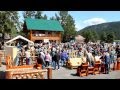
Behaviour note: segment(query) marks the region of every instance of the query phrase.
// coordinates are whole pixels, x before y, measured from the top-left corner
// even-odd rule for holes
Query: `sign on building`
[[[44,39],[44,43],[48,43],[49,41],[49,39]]]

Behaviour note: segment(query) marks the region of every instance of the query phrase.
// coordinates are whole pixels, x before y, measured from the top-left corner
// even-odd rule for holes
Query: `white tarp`
[[[34,44],[34,42],[29,40],[29,39],[26,38],[20,35],[18,35],[18,36],[4,43],[6,44],[11,42],[17,39],[22,39],[28,42],[29,43]]]

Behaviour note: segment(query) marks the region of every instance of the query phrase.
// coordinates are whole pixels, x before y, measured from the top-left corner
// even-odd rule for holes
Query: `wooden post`
[[[0,54],[0,68],[2,64],[1,58],[3,55],[1,51]]]
[[[47,77],[48,79],[52,79],[52,69],[53,68],[49,67],[46,69],[48,70],[47,73]]]
[[[116,63],[116,61],[113,65],[113,70],[117,70]]]
[[[5,75],[5,79],[12,79],[12,75],[11,71],[6,71]]]
[[[30,30],[30,39],[32,42],[32,30]]]
[[[120,58],[118,58],[117,61],[117,70],[120,70]]]
[[[1,59],[1,54],[0,57],[0,68],[2,64]]]
[[[117,65],[117,70],[120,70],[120,62],[118,60]]]
[[[61,42],[62,38],[61,32],[59,32],[59,44]]]

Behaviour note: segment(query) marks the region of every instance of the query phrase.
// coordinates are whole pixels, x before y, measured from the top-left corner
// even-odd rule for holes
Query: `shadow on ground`
[[[79,76],[75,73],[70,74],[73,76]]]

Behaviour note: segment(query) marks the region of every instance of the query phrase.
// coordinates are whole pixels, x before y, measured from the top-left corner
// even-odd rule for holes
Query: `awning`
[[[34,42],[29,40],[29,39],[26,38],[20,35],[4,43],[6,44],[18,39],[22,39],[28,42],[29,43],[34,45]]]

